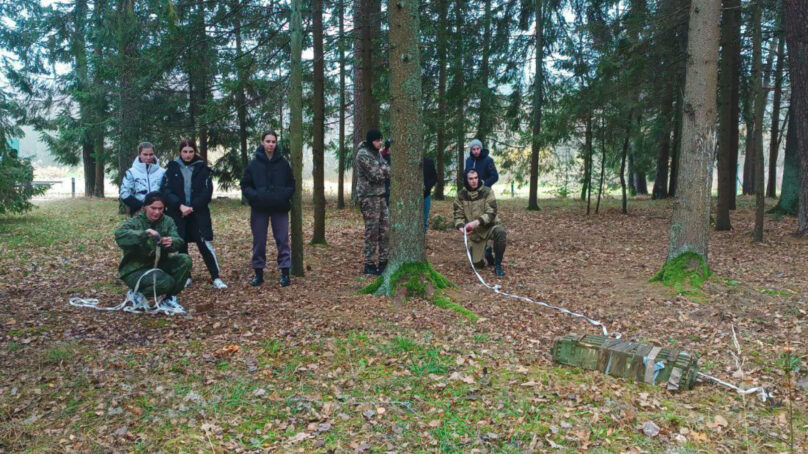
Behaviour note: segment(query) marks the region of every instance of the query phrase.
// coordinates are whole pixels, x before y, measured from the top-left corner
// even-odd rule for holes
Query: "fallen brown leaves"
[[[549,369],[549,346],[555,336],[591,329],[574,318],[508,298],[497,297],[479,285],[469,269],[460,239],[452,230],[427,233],[427,257],[435,269],[459,286],[451,292],[452,299],[482,317],[476,324],[419,300],[393,305],[389,299],[354,294],[368,280],[360,275],[362,223],[358,213],[329,211],[326,246],[306,246],[307,274],[284,289],[277,282],[278,270],[268,268],[264,286],[250,287],[248,210],[233,203],[214,203],[215,248],[228,290],[212,290],[199,253],[192,247],[194,284],[179,296],[189,317],[152,317],[68,307],[68,296],[96,297],[109,306],[120,302],[123,289],[114,276],[119,254],[110,234],[117,221],[112,202],[77,205],[66,202],[48,203],[30,217],[75,216],[79,235],[23,247],[12,246],[11,228],[0,220],[0,362],[0,451],[38,442],[43,451],[133,450],[134,444],[181,452],[198,441],[203,450],[292,449],[322,442],[325,434],[338,432],[348,438],[340,447],[362,453],[391,443],[378,433],[399,436],[417,430],[420,449],[436,450],[435,433],[456,430],[442,409],[419,408],[426,404],[412,397],[418,415],[405,424],[394,420],[410,413],[405,407],[371,395],[364,404],[346,397],[347,390],[363,388],[360,377],[376,368],[393,368],[392,377],[412,380],[413,370],[400,366],[401,356],[357,358],[364,342],[392,339],[402,333],[420,333],[452,361],[452,370],[424,375],[426,388],[440,396],[446,389],[469,388],[457,401],[493,412],[472,423],[472,435],[458,431],[457,444],[482,451],[508,443],[515,426],[503,428],[493,421],[511,417],[496,399],[489,370],[512,374],[509,380],[495,382],[512,393],[528,394],[533,409],[556,404],[565,411],[547,416],[546,431],[528,437],[524,449],[545,450],[566,443],[581,450],[610,442],[622,432],[640,434],[649,415],[663,440],[680,440],[732,451],[741,441],[740,399],[708,384],[677,396],[682,413],[668,420],[669,395],[656,389],[638,393],[625,392],[623,383],[589,373],[583,385],[557,372],[544,381],[530,372]],[[733,215],[734,231],[712,233],[709,263],[718,276],[706,285],[704,298],[692,299],[646,281],[661,265],[666,254],[668,206],[663,202],[631,202],[627,217],[611,206],[588,218],[573,201],[553,201],[539,213],[523,211],[524,201],[500,202],[509,242],[505,263],[506,277],[498,281],[488,268],[481,271],[487,281],[501,283],[507,291],[569,307],[601,321],[627,338],[668,344],[701,355],[700,364],[728,379],[736,369],[727,351],[731,346],[730,323],[736,326],[746,358],[747,385],[762,384],[775,390],[782,379],[775,364],[783,344],[805,353],[808,242],[790,237],[797,223],[791,218],[766,223],[764,244],[751,243],[752,211],[744,205]],[[253,427],[239,413],[241,394],[219,395],[217,389],[238,380],[255,385],[244,394],[286,414]],[[189,440],[156,440],[136,423],[165,404],[171,409],[159,419],[187,431]],[[781,441],[788,422],[761,412],[753,422],[760,446]],[[85,413],[111,420],[84,434]],[[435,202],[432,213],[450,217],[451,202]],[[345,342],[349,333],[368,333],[373,339]],[[252,443],[256,432],[277,434]],[[588,412],[586,427],[576,419],[579,412]],[[209,410],[234,405],[221,416]],[[406,453],[416,446],[403,444],[394,448]],[[804,391],[796,405],[804,413]],[[282,345],[295,348],[295,355],[284,353]],[[349,420],[354,411],[369,415]],[[281,373],[295,381],[277,381]]]

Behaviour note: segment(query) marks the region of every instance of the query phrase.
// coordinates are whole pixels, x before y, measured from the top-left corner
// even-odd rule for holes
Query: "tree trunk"
[[[544,48],[543,43],[543,27],[544,23],[543,6],[543,0],[535,0],[535,18],[536,22],[534,39],[535,43],[535,72],[533,92],[532,136],[531,145],[531,155],[530,180],[528,210],[539,210],[537,199],[539,164],[539,156],[541,148],[541,133],[543,81],[544,80],[543,65]]]
[[[681,152],[681,134],[682,130],[681,117],[683,110],[681,92],[683,87],[681,83],[676,88],[677,95],[674,109],[673,128],[673,139],[671,147],[671,154],[670,177],[668,184],[668,197],[675,197],[677,189],[678,176]],[[677,78],[678,82],[683,82],[681,78]]]
[[[478,126],[476,138],[487,144],[487,137],[490,133],[492,128],[492,115],[491,102],[492,94],[489,85],[489,70],[491,31],[491,0],[485,0],[484,8],[483,23],[482,59],[481,63],[479,78],[480,89],[479,96],[479,107]]]
[[[602,196],[605,174],[606,151],[605,136],[605,121],[602,120],[601,131],[601,147],[602,151],[600,163],[601,165],[600,171],[599,188],[596,205],[595,214],[599,214],[599,208]]]
[[[352,146],[354,156],[358,145],[363,141],[367,131],[366,112],[366,104],[370,101],[365,97],[364,82],[366,69],[364,66],[365,62],[363,57],[365,44],[364,34],[367,27],[367,13],[366,6],[367,0],[354,0],[353,22],[354,26],[353,33],[354,40],[353,71],[353,141]],[[357,173],[354,161],[352,174],[351,189],[351,203],[354,207],[358,202],[356,195]]]
[[[752,28],[753,40],[752,73],[752,84],[754,104],[754,115],[752,137],[754,145],[754,181],[756,201],[755,220],[753,235],[753,241],[758,242],[763,242],[764,202],[765,202],[763,181],[764,169],[763,142],[762,135],[763,117],[765,112],[766,98],[763,86],[762,49],[762,34],[761,30],[762,8],[760,1],[754,1],[753,6]]]
[[[326,204],[324,188],[325,108],[324,86],[325,82],[324,65],[323,34],[323,0],[312,0],[313,48],[313,67],[314,71],[313,80],[313,143],[312,149],[313,167],[314,217],[312,244],[326,244],[325,231]]]
[[[804,235],[808,233],[808,26],[808,3],[800,0],[784,0],[785,33],[788,50],[788,60],[792,88],[791,93],[791,102],[792,114],[789,121],[793,123],[795,147],[799,160],[800,175],[798,216],[799,226],[797,232]]]
[[[447,70],[447,27],[442,26],[437,28],[437,40],[439,72],[438,81],[438,114],[436,132],[436,140],[437,144],[436,157],[436,166],[437,180],[434,195],[435,200],[443,200],[445,189],[445,159],[444,155],[446,147],[446,111],[447,107],[446,94]],[[438,0],[439,14],[439,24],[448,24],[448,4],[449,0]]]
[[[391,196],[390,200],[391,216],[391,254],[385,275],[388,279],[404,263],[426,262],[423,228],[423,157],[422,153],[423,133],[421,106],[421,74],[418,41],[418,3],[411,1],[388,0],[388,8],[390,27],[390,76],[391,122],[393,140],[397,145],[397,150],[392,156]]]
[[[720,3],[712,0],[692,0],[688,34],[688,56],[685,82],[681,161],[678,188],[679,194],[673,204],[668,255],[669,261],[686,252],[694,252],[708,262],[709,226],[710,218],[710,197],[712,178],[712,167],[715,154],[715,133],[717,66],[719,42]]]
[[[95,161],[93,153],[94,147],[92,132],[93,114],[90,101],[86,95],[90,92],[88,61],[87,56],[86,41],[88,5],[86,0],[76,0],[73,12],[73,33],[70,41],[77,87],[85,96],[78,99],[79,109],[79,120],[85,126],[81,138],[84,185],[84,197],[91,197],[95,190]]]
[[[660,112],[658,120],[657,147],[657,162],[652,195],[653,199],[659,199],[666,198],[668,194],[668,178],[671,140],[670,136],[671,132],[671,119],[673,99],[674,81],[668,80],[665,84],[660,106]]]
[[[344,0],[339,0],[338,9],[338,19],[339,33],[338,40],[339,62],[339,133],[338,156],[338,192],[337,209],[345,209],[344,188],[345,160],[345,105],[346,97],[345,56],[344,41],[345,37],[344,28]]]
[[[782,37],[778,39],[776,61],[774,77],[774,84],[773,105],[771,119],[768,177],[768,181],[766,197],[776,198],[776,187],[777,163],[779,152],[780,126],[780,112],[782,91],[783,75],[783,59],[785,58],[784,45],[784,40]]]
[[[95,40],[93,44],[93,51],[96,62],[93,77],[92,102],[94,126],[92,130],[94,149],[93,153],[95,165],[94,189],[93,193],[94,197],[101,198],[105,197],[105,162],[107,158],[105,150],[105,138],[106,128],[103,121],[106,116],[106,90],[103,78],[103,71],[101,67],[103,60],[103,46],[100,40]],[[102,26],[105,12],[102,4],[96,2],[93,12],[94,27]]]
[[[645,172],[641,171],[635,172],[636,186],[636,190],[638,195],[647,195],[649,194],[647,186],[647,178]]]
[[[464,48],[463,44],[464,22],[464,16],[465,12],[464,0],[457,0],[455,8],[456,35],[455,50],[455,75],[454,75],[456,110],[456,163],[457,167],[456,178],[456,184],[459,191],[463,186],[465,139],[465,111],[464,88]]]
[[[755,193],[754,182],[754,151],[755,144],[753,132],[754,132],[754,115],[752,112],[754,108],[753,103],[754,103],[753,96],[755,95],[750,94],[743,110],[748,111],[744,114],[745,120],[745,124],[746,134],[744,146],[744,163],[742,177],[742,195],[751,195]]]
[[[721,93],[718,99],[719,130],[718,135],[718,196],[716,220],[716,230],[731,230],[731,223],[729,214],[734,205],[737,173],[739,97],[740,45],[741,10],[739,0],[723,0],[723,6],[721,30],[721,55],[719,73],[719,89]]]
[[[593,143],[592,120],[592,116],[590,112],[586,117],[585,136],[585,148],[586,152],[585,165],[585,191],[584,195],[586,196],[586,215],[590,215],[591,199],[592,173],[593,163]]]
[[[626,169],[626,163],[628,155],[628,152],[631,135],[631,127],[632,119],[630,114],[627,124],[626,133],[622,147],[620,171],[619,170],[622,198],[622,207],[621,211],[623,214],[627,214],[627,191],[625,175]]]
[[[634,197],[637,193],[637,189],[635,168],[634,161],[634,153],[633,151],[628,154],[628,187],[629,193]]]
[[[777,204],[770,212],[792,215],[793,216],[797,215],[797,211],[799,199],[800,171],[800,166],[798,153],[796,149],[797,144],[795,134],[794,124],[792,120],[793,105],[791,105],[787,114],[788,120],[786,127],[786,138],[784,158],[784,165],[783,176],[781,186],[781,194]]]
[[[302,121],[302,44],[303,36],[301,12],[301,0],[292,0],[290,11],[290,26],[291,58],[289,94],[291,163],[295,181],[295,190],[292,198],[291,221],[291,242],[292,266],[291,273],[296,276],[304,276],[303,258],[304,260],[302,221],[302,160],[303,156]]]

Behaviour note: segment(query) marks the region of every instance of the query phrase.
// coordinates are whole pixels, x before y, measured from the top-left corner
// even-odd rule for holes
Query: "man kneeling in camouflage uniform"
[[[470,250],[475,267],[485,267],[486,261],[489,266],[493,265],[496,275],[501,277],[505,275],[501,265],[506,247],[506,232],[497,215],[497,204],[492,188],[480,184],[478,172],[474,169],[467,169],[465,173],[464,188],[459,190],[453,206],[455,228],[459,229],[462,233],[469,236]],[[493,240],[493,249],[487,245],[488,240]]]
[[[115,240],[123,251],[123,257],[119,267],[119,276],[133,291],[139,279],[152,268],[159,268],[141,279],[137,294],[130,295],[135,302],[146,302],[144,295],[165,295],[159,305],[178,307],[176,296],[183,290],[191,269],[191,258],[186,254],[176,253],[185,243],[179,235],[174,221],[169,216],[164,216],[165,201],[159,192],[151,192],[145,196],[143,208],[138,214],[124,222],[122,226],[115,231]],[[155,266],[156,250],[160,247],[160,258]]]

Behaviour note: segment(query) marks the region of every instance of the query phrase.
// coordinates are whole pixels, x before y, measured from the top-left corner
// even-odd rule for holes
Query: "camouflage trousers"
[[[138,291],[149,298],[155,293],[155,282],[156,282],[156,295],[178,295],[185,287],[186,280],[190,275],[192,263],[190,257],[186,254],[173,254],[160,261],[159,270],[144,277],[141,281]],[[149,270],[146,268],[129,273],[121,278],[129,288],[134,289],[138,279]]]
[[[390,227],[388,207],[383,196],[379,196],[359,197],[359,204],[364,220],[365,227],[364,240],[364,264],[375,264],[375,256],[378,248],[378,262],[385,262],[388,260],[389,238],[388,232]]]

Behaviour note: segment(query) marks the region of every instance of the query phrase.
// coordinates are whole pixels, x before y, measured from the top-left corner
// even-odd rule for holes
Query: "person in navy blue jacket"
[[[469,155],[465,162],[465,170],[474,169],[478,172],[480,183],[491,188],[498,180],[498,173],[494,161],[489,155],[489,150],[484,148],[482,143],[479,139],[474,139],[470,142],[469,149]]]

